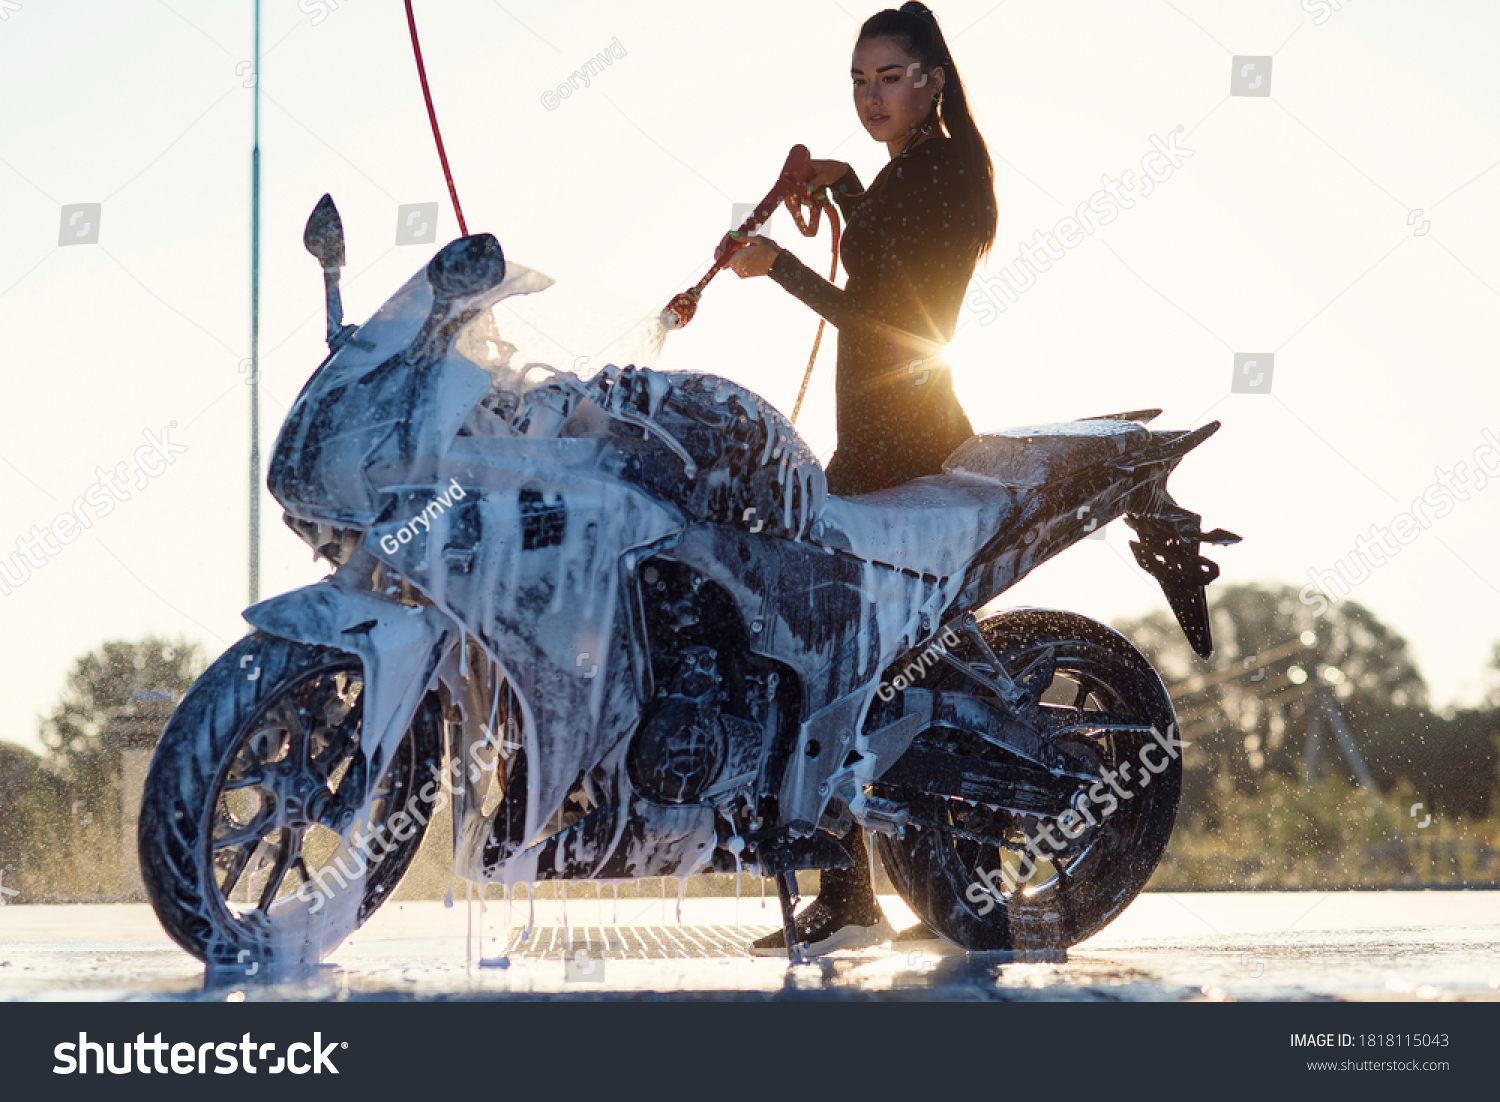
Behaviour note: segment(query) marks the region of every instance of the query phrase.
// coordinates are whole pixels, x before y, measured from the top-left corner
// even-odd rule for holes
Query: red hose
[[[841,235],[839,219],[837,210],[828,199],[825,192],[820,192],[812,199],[810,225],[804,223],[796,196],[788,195],[785,201],[786,207],[803,236],[811,237],[816,235],[822,210],[826,209],[830,217],[833,259],[829,279],[832,284],[836,279],[839,260]],[[808,388],[827,321],[820,317],[811,353],[790,418],[791,423],[795,424]]]
[[[830,281],[836,276],[839,248],[840,230],[837,212],[821,190],[804,198],[799,188],[810,168],[806,149],[797,145],[790,154],[777,188],[762,203],[767,213],[781,198],[801,233],[809,237],[816,235],[822,210],[827,209],[832,224],[833,260]],[[421,51],[411,0],[403,0],[414,54],[427,111],[442,169],[461,233],[467,237],[468,232],[437,121]],[[686,324],[695,312],[698,298],[706,285],[726,264],[737,248],[725,241],[714,266],[693,289],[675,297],[663,315],[675,315],[677,328]],[[824,320],[820,319],[812,351],[791,416],[794,424],[806,392],[824,331]],[[809,226],[801,217],[800,202],[807,202],[813,208]],[[765,218],[752,216],[755,221],[763,222]]]
[[[411,0],[405,0],[405,10],[417,68],[428,114],[443,172],[462,236],[468,235],[465,221],[447,158],[433,104],[418,37]]]
[[[814,238],[818,230],[822,213],[827,212],[831,223],[833,255],[829,280],[836,280],[841,235],[838,212],[823,188],[812,189],[808,182],[812,174],[810,155],[805,147],[799,144],[792,148],[776,184],[737,231],[725,236],[715,251],[715,263],[695,286],[675,296],[659,316],[661,325],[671,331],[680,328],[692,321],[706,285],[727,265],[734,254],[749,243],[748,234],[767,220],[778,204],[784,204],[801,235]],[[825,319],[820,318],[812,350],[790,418],[794,425],[807,390],[826,324]],[[810,219],[804,220],[801,209],[804,204],[811,208]]]

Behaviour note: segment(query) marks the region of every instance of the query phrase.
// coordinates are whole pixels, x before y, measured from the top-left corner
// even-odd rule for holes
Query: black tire
[[[892,790],[921,818],[1016,842],[1008,849],[969,840],[936,828],[909,825],[901,838],[879,834],[876,843],[894,885],[913,910],[939,935],[969,950],[1056,950],[1079,943],[1111,922],[1144,887],[1159,862],[1171,834],[1181,789],[1181,753],[1166,754],[1159,745],[1151,760],[1169,762],[1154,775],[1140,764],[1148,743],[1159,742],[1149,733],[1113,731],[1089,736],[1067,735],[1069,747],[1092,764],[1116,769],[1125,761],[1141,773],[1119,782],[1128,799],[1108,795],[1117,806],[1108,812],[1086,796],[1075,800],[1099,812],[1096,826],[1083,825],[1083,832],[1070,842],[1050,818],[1011,815],[943,797]],[[991,617],[978,624],[982,635],[1008,673],[1017,676],[1051,647],[1057,671],[1041,700],[1134,719],[1172,738],[1177,733],[1171,701],[1157,673],[1135,647],[1109,627],[1075,614],[1046,610],[1018,610]],[[935,727],[918,734],[917,740],[1003,760],[1003,754],[971,735]],[[982,693],[965,674],[938,663],[921,683],[923,688]],[[1066,844],[1062,850],[1036,845],[1049,859],[1019,858],[1026,837],[1039,840],[1042,822]],[[957,658],[986,668],[988,664],[967,639],[949,650]],[[986,887],[979,870],[990,871]],[[1013,875],[999,875],[1007,864]]]
[[[440,756],[441,710],[434,695],[425,699],[388,765],[376,764],[380,776],[367,807],[360,795],[366,765],[359,747],[364,683],[360,658],[333,648],[305,645],[255,632],[230,648],[193,684],[166,727],[147,777],[139,824],[139,851],[146,892],[166,932],[189,953],[211,966],[319,962],[367,919],[395,889],[419,847],[439,791],[422,800]],[[363,816],[364,827],[357,842],[344,835]]]

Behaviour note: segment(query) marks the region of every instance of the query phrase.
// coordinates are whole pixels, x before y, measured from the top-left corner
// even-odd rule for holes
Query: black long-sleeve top
[[[836,376],[837,450],[826,470],[830,493],[863,494],[941,471],[942,461],[973,432],[954,394],[950,374],[940,354],[892,336],[895,329],[940,346],[952,339],[964,295],[976,262],[980,233],[980,215],[970,200],[954,140],[933,136],[902,152],[885,167],[867,192],[851,168],[829,189],[847,222],[840,255],[848,275],[845,289],[836,287],[783,250],[769,270],[770,276],[839,329]]]

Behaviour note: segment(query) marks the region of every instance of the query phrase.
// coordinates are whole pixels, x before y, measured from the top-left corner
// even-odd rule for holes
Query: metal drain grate
[[[539,927],[532,930],[529,940],[524,939],[524,928],[513,931],[506,953],[512,959],[569,959],[581,950],[594,960],[659,959],[718,959],[750,956],[749,943],[771,932],[774,926],[609,926]]]

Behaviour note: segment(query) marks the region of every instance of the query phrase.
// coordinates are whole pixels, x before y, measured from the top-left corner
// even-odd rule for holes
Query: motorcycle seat
[[[829,495],[824,504],[814,542],[864,559],[919,574],[948,577],[966,570],[985,543],[1017,514],[1017,495],[1011,488],[994,481],[959,473],[921,477],[891,488],[854,496]]]
[[[1151,438],[1151,432],[1136,422],[1103,419],[1029,426],[973,436],[958,447],[944,463],[945,474],[921,477],[891,488],[855,496],[828,496],[821,514],[820,544],[905,570],[944,577],[967,570],[983,546],[1017,516],[1021,496],[1088,467],[1119,460]]]

